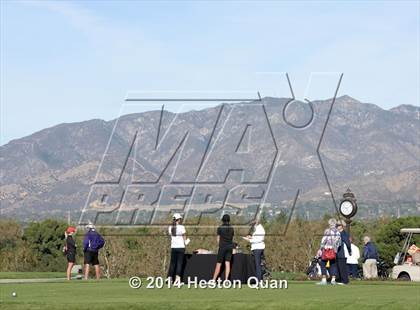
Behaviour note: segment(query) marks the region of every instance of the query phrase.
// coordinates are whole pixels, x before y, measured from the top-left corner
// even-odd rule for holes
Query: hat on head
[[[66,233],[69,234],[71,234],[76,232],[76,228],[72,226],[70,226],[66,229]]]
[[[180,213],[176,213],[173,215],[173,219],[175,220],[182,219],[182,215]]]
[[[94,230],[95,228],[94,224],[93,223],[89,221],[88,225],[86,227],[87,229]]]

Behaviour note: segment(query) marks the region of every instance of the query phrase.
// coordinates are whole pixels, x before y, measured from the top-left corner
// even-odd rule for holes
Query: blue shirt
[[[351,255],[351,244],[349,238],[349,236],[347,232],[343,230],[344,231],[340,232],[341,239],[341,243],[338,249],[337,254],[337,258],[346,258],[345,256],[345,252],[344,248],[346,245],[349,254]]]
[[[375,246],[372,242],[367,242],[369,243],[365,244],[363,255],[363,257],[364,261],[368,259],[374,259],[378,260],[378,254],[377,250]]]

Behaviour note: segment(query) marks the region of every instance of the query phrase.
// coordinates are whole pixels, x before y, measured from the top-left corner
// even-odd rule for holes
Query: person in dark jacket
[[[349,283],[349,276],[348,272],[346,252],[351,256],[351,245],[348,233],[344,229],[346,224],[342,220],[335,225],[340,233],[341,239],[341,243],[338,249],[336,257],[337,267],[338,271],[339,279],[338,283],[347,284]]]
[[[70,226],[66,229],[65,234],[65,241],[64,252],[66,256],[68,263],[66,272],[67,280],[71,280],[71,271],[76,261],[76,244],[74,239],[73,236],[76,232],[76,228],[72,226]]]
[[[100,278],[100,268],[98,256],[99,255],[99,251],[105,244],[105,242],[101,235],[96,231],[95,226],[90,222],[86,227],[88,231],[85,236],[83,242],[84,261],[85,269],[84,277],[86,281],[89,276],[89,271],[90,265],[93,265],[95,268],[96,279],[99,280]]]
[[[371,241],[369,236],[365,236],[363,240],[365,244],[363,254],[363,275],[365,279],[377,278],[378,274],[377,269],[378,254],[377,250],[375,246]]]

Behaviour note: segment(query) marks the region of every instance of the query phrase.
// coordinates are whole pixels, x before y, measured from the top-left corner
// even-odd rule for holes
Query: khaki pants
[[[376,259],[367,259],[363,265],[363,275],[365,279],[377,278],[378,274],[377,273],[377,263]]]

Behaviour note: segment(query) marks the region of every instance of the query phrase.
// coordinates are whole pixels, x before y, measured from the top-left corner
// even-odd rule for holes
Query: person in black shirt
[[[217,239],[219,246],[217,257],[217,261],[213,277],[213,280],[216,280],[220,272],[221,266],[224,261],[225,263],[225,280],[228,280],[231,268],[230,264],[232,256],[234,231],[232,226],[230,224],[230,216],[226,213],[222,218],[223,224],[217,228]]]
[[[67,275],[67,280],[71,280],[71,272],[72,268],[75,263],[76,259],[76,244],[74,238],[73,240],[73,236],[76,232],[76,228],[72,226],[69,226],[65,232],[65,241],[64,252],[66,256],[68,263],[66,275]]]

